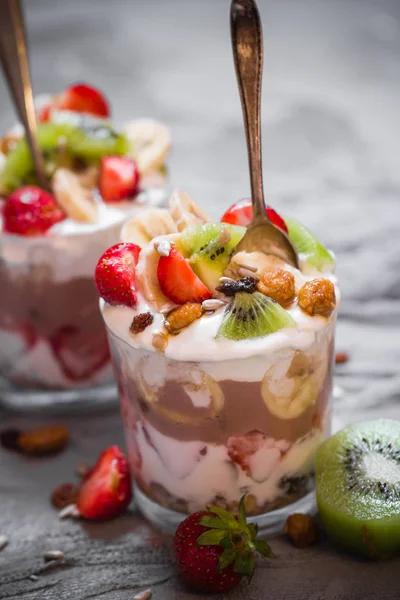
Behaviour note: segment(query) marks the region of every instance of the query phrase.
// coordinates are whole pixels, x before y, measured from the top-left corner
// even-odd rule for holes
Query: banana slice
[[[160,208],[149,208],[128,221],[122,228],[120,237],[122,242],[128,242],[137,244],[142,248],[151,242],[156,237],[177,232],[177,227],[168,210]]]
[[[58,168],[54,174],[52,180],[52,186],[54,195],[59,205],[65,212],[67,216],[77,221],[91,223],[96,222],[98,215],[98,208],[94,202],[90,191],[86,188],[82,186],[77,175],[65,168]]]
[[[131,156],[137,163],[139,170],[142,175],[161,166],[164,162],[170,150],[171,144],[171,134],[170,129],[158,121],[147,119],[132,121],[126,125],[124,131],[127,137],[132,144]]]
[[[282,362],[269,368],[264,377],[261,386],[261,391],[264,402],[271,413],[280,418],[285,419],[293,419],[299,416],[310,406],[314,404],[323,385],[325,373],[325,365],[320,362],[317,369],[306,356],[306,355],[300,352],[296,352],[290,363],[286,362]]]
[[[177,409],[167,408],[158,400],[158,388],[148,384],[143,376],[142,368],[136,371],[136,383],[141,396],[151,407],[156,412],[165,418],[179,424],[197,426],[207,420],[212,419],[218,416],[222,410],[224,405],[224,394],[219,384],[212,378],[204,372],[195,371],[190,375],[192,380],[183,382],[180,382],[190,398],[197,397],[206,400],[206,404],[208,408],[207,413],[201,417],[190,411],[183,412]],[[204,404],[196,404],[199,406]]]
[[[169,209],[172,217],[176,224],[178,231],[183,231],[186,227],[200,225],[207,222],[211,222],[206,213],[191,199],[191,197],[184,192],[176,189],[172,194],[169,200]]]

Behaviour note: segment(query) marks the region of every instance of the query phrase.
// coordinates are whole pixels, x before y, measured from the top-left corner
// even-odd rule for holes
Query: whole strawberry
[[[137,301],[135,282],[136,284],[135,270],[138,260],[141,248],[135,244],[129,243],[119,243],[109,248],[101,257],[98,262],[95,272],[95,280],[100,296],[108,303],[112,305],[122,305],[134,307]]]
[[[195,513],[185,519],[177,528],[174,538],[174,548],[179,569],[184,580],[195,589],[213,593],[226,592],[237,586],[243,576],[252,577],[255,567],[255,551],[266,557],[272,558],[273,554],[267,542],[263,540],[256,540],[258,528],[256,524],[246,522],[244,497],[240,500],[239,514],[237,518],[227,511],[217,507],[208,507],[207,511]]]
[[[95,465],[86,476],[80,487],[78,497],[76,503],[80,516],[92,520],[104,520],[112,518],[125,510],[131,501],[132,493],[131,481],[127,459],[118,446],[111,446],[100,455]]]
[[[44,234],[49,228],[66,218],[65,214],[58,205],[52,195],[38,187],[32,186],[25,186],[16,190],[9,196],[5,202],[3,210],[3,221],[4,231],[20,235],[29,236],[35,236]]]

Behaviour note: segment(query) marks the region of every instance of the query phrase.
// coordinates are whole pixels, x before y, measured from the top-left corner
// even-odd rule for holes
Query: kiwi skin
[[[372,492],[349,491],[346,476],[346,469],[343,463],[344,452],[350,443],[358,443],[363,438],[378,437],[383,440],[384,445],[390,443],[400,450],[400,422],[382,419],[381,420],[349,426],[322,444],[317,451],[316,462],[316,494],[319,513],[326,532],[338,546],[351,552],[373,559],[383,559],[400,553],[400,495],[393,494],[391,498],[387,499],[378,496],[376,489]]]

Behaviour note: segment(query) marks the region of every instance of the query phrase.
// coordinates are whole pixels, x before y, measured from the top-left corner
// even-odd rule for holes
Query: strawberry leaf
[[[218,570],[221,571],[229,565],[233,563],[235,561],[236,553],[233,549],[225,549],[221,555],[220,554],[218,565]]]
[[[223,521],[228,525],[230,525],[236,520],[233,515],[226,510],[215,506],[208,507],[209,511],[215,514]]]
[[[234,572],[242,574],[247,576],[250,578],[252,577],[255,567],[255,561],[254,556],[252,552],[247,552],[245,553],[237,553],[236,556],[234,566]]]
[[[227,526],[226,522],[224,522],[220,519],[216,517],[212,517],[207,515],[203,515],[199,521],[199,524],[212,529],[214,528],[216,529],[220,529],[226,531]]]
[[[247,523],[247,527],[250,532],[251,536],[252,541],[253,540],[257,537],[258,531],[258,525],[255,523]]]
[[[226,531],[219,529],[211,529],[201,534],[197,540],[197,545],[219,545],[221,541],[226,535]]]
[[[239,521],[241,525],[245,526],[246,524],[246,520],[245,501],[246,495],[243,495],[241,498],[239,506]]]
[[[268,558],[273,558],[275,557],[268,543],[264,540],[255,540],[253,543],[255,548],[257,552],[264,556]]]

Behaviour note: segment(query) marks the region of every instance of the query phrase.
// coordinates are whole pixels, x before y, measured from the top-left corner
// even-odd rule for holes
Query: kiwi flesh
[[[328,534],[341,546],[353,552],[373,558],[384,558],[400,552],[400,422],[384,419],[347,426],[323,443],[317,451],[316,464],[316,493],[320,517]]]
[[[231,225],[223,223],[208,223],[198,226],[186,228],[182,234],[182,242],[191,266],[201,280],[213,292],[218,284],[219,280],[230,261],[232,252],[244,235],[246,229],[243,227]]]
[[[222,337],[233,340],[241,340],[266,336],[275,332],[285,327],[294,327],[296,324],[288,312],[272,299],[258,292],[249,293],[245,292],[238,292],[234,296],[231,302],[227,307],[221,324],[215,337],[220,338]]]
[[[285,222],[288,228],[289,237],[293,243],[303,262],[308,265],[315,268],[321,272],[332,272],[335,267],[335,261],[332,255],[308,229],[296,220],[285,216]]]

